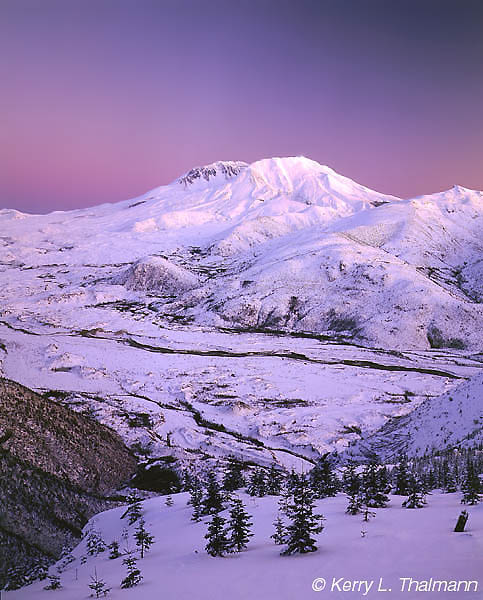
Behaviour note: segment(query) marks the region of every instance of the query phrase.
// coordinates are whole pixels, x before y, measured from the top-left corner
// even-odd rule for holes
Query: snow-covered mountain
[[[185,451],[215,456],[234,452],[265,463],[275,460],[288,465],[343,446],[363,432],[373,432],[391,417],[406,414],[428,398],[439,396],[482,369],[483,192],[458,188],[406,201],[372,191],[307,158],[271,158],[253,163],[221,162],[193,169],[169,185],[159,187],[133,200],[47,215],[29,215],[7,209],[0,211],[0,271],[2,374],[38,390],[63,394],[65,403],[94,411],[98,419],[114,426],[129,443],[152,453],[170,452],[186,459]],[[133,413],[147,415],[146,426],[130,427]]]
[[[50,215],[32,216],[10,211],[1,211],[5,266],[61,264],[101,270],[84,290],[95,295],[100,286],[118,300],[132,299],[131,290],[171,297],[164,310],[201,324],[232,327],[278,329],[334,334],[344,333],[366,345],[404,349],[438,347],[479,349],[483,311],[481,307],[483,194],[458,187],[439,194],[403,201],[374,192],[306,158],[275,158],[248,165],[241,163],[218,163],[191,171],[172,184],[158,188],[133,201]],[[69,275],[56,297],[61,300],[80,284]],[[109,284],[123,284],[129,289],[115,288]]]

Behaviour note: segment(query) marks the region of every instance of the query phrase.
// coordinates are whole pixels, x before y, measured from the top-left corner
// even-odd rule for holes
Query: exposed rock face
[[[180,184],[184,184],[186,186],[197,180],[203,180],[208,181],[212,178],[222,174],[226,179],[237,176],[240,172],[248,167],[247,163],[240,161],[219,161],[212,164],[201,167],[196,167],[192,169],[184,175],[178,179]]]
[[[51,400],[47,399],[12,381],[0,378],[0,588],[4,585],[7,571],[12,567],[29,569],[37,560],[58,558],[63,546],[74,541],[89,518],[113,504],[108,495],[132,476],[137,463],[117,434],[106,427]]]

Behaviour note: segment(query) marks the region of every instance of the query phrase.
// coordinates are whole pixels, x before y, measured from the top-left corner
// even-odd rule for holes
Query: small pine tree
[[[360,489],[361,484],[359,475],[358,475],[356,470],[357,468],[354,462],[350,461],[343,469],[342,478],[342,487],[345,493],[349,496],[357,495]]]
[[[283,483],[278,504],[279,508],[279,511],[285,514],[290,503],[292,494],[294,487],[290,481],[290,477],[288,477]]]
[[[206,493],[202,501],[204,515],[205,514],[219,513],[223,508],[223,500],[220,487],[216,475],[213,471],[209,471],[207,478]]]
[[[462,495],[461,503],[465,504],[474,505],[478,504],[480,500],[480,479],[477,473],[472,460],[468,456],[465,475],[461,487],[463,497]]]
[[[346,513],[352,515],[356,515],[360,513],[362,508],[362,502],[361,498],[357,492],[353,492],[347,495],[348,501],[348,505],[346,509]]]
[[[414,475],[410,475],[408,479],[407,487],[407,491],[408,497],[402,504],[403,507],[413,509],[417,508],[421,508],[425,505],[426,501],[424,496],[423,489],[419,480]]]
[[[243,467],[242,463],[233,457],[228,457],[228,463],[227,468],[223,476],[223,480],[222,485],[224,490],[228,492],[236,491],[245,485],[245,482],[242,471]]]
[[[335,496],[339,488],[339,482],[336,477],[331,463],[327,455],[318,460],[316,464],[309,473],[310,484],[316,498],[321,498]]]
[[[190,498],[189,502],[193,508],[192,520],[196,521],[196,522],[200,521],[203,510],[203,488],[200,481],[197,477],[193,477],[191,484],[190,493]]]
[[[193,479],[193,475],[192,474],[189,470],[185,470],[183,473],[182,478],[182,490],[185,491],[190,492]]]
[[[91,578],[91,582],[88,587],[94,592],[91,594],[91,598],[94,594],[97,599],[103,596],[107,596],[110,591],[106,584],[103,580],[98,577],[97,572],[96,568],[94,574]]]
[[[106,550],[106,545],[99,532],[92,528],[88,533],[86,537],[86,542],[87,554],[91,556],[98,555]]]
[[[145,523],[144,519],[140,519],[136,530],[134,534],[134,537],[136,541],[136,546],[139,548],[140,552],[141,559],[143,559],[145,554],[150,548],[154,541],[154,537],[146,531],[145,527]]]
[[[286,543],[286,527],[279,512],[276,519],[273,523],[275,528],[275,532],[270,536],[274,541],[276,545],[282,545]]]
[[[449,469],[444,473],[443,480],[443,489],[444,493],[453,493],[457,491],[457,485],[455,475],[453,469]]]
[[[399,495],[407,496],[409,493],[410,476],[407,458],[404,454],[394,469],[394,473],[395,485],[394,494]]]
[[[121,556],[121,554],[119,548],[119,542],[115,540],[108,545],[108,548],[110,552],[108,558],[111,559],[116,559]]]
[[[294,488],[292,497],[286,511],[287,516],[291,521],[286,530],[286,548],[281,554],[288,555],[296,553],[305,553],[317,551],[315,540],[312,535],[319,533],[323,530],[322,520],[324,516],[314,514],[315,503],[314,494],[308,479],[304,474],[298,478],[297,484]]]
[[[284,488],[285,488],[284,492],[286,495],[291,496],[299,483],[300,476],[293,470],[288,474],[288,475],[286,479]]]
[[[281,491],[283,479],[283,474],[281,470],[272,464],[266,478],[266,490],[267,494],[272,495],[279,495]]]
[[[250,496],[263,497],[267,494],[267,485],[264,470],[257,466],[251,474],[247,487],[247,492]]]
[[[143,578],[141,572],[137,567],[137,559],[130,550],[126,550],[127,555],[123,560],[123,564],[126,565],[127,571],[127,575],[121,582],[121,588],[125,589],[133,587],[139,584]]]
[[[64,546],[62,550],[61,554],[57,568],[57,573],[63,573],[68,567],[71,563],[75,561],[75,558],[71,552],[69,546]]]
[[[172,498],[171,494],[169,494],[166,499],[165,502],[166,506],[170,507],[173,506],[174,502],[173,498]]]
[[[226,520],[215,513],[214,513],[208,527],[208,531],[204,538],[208,540],[205,548],[207,553],[214,557],[219,556],[223,556],[229,549],[230,544],[225,527]]]
[[[49,574],[48,577],[49,581],[48,585],[43,588],[46,590],[54,590],[61,589],[62,587],[61,583],[60,576],[55,574]]]
[[[230,534],[230,550],[236,552],[240,552],[246,549],[249,540],[253,535],[250,530],[252,523],[251,516],[245,511],[245,507],[240,499],[236,498],[232,500],[232,506],[230,512],[230,516],[228,525]]]
[[[385,473],[380,466],[375,463],[371,463],[364,468],[362,476],[361,495],[361,499],[364,505],[371,508],[376,508],[385,507],[388,501],[388,498],[386,494],[387,484],[387,479]]]
[[[363,515],[363,521],[368,523],[370,519],[375,517],[376,513],[374,511],[370,511],[369,507],[367,506],[361,506],[361,511]]]
[[[136,500],[130,502],[128,507],[125,512],[120,519],[127,517],[129,525],[133,525],[142,515],[142,508],[140,500],[136,496],[131,496],[130,498]],[[129,497],[128,499],[129,502]]]

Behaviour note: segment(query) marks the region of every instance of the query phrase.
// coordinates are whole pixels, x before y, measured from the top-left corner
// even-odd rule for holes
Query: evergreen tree
[[[59,562],[57,568],[57,573],[63,573],[68,567],[71,563],[75,561],[75,557],[71,553],[69,546],[63,546]]]
[[[170,507],[173,506],[174,502],[173,498],[172,497],[170,493],[166,498],[165,502],[166,506]]]
[[[211,514],[220,512],[223,508],[223,500],[220,487],[216,475],[213,471],[210,471],[207,476],[206,493],[202,501],[203,509],[203,514]]]
[[[86,540],[87,555],[93,556],[103,552],[106,550],[106,545],[99,532],[94,529],[92,529],[87,533]]]
[[[362,506],[361,508],[363,516],[363,521],[365,522],[369,522],[370,519],[375,517],[376,515],[377,514],[373,511],[370,511],[369,507],[367,506]]]
[[[361,484],[360,478],[356,471],[356,467],[355,462],[349,461],[343,470],[342,477],[342,486],[345,493],[349,496],[356,496],[360,490]]]
[[[243,467],[242,463],[233,457],[228,457],[228,463],[227,468],[223,476],[223,489],[228,492],[231,492],[241,488],[245,485],[244,477],[242,471]]]
[[[55,574],[49,574],[48,577],[49,581],[48,585],[43,588],[46,590],[54,590],[61,589],[62,587],[61,583],[60,576]]]
[[[395,484],[394,494],[406,496],[409,492],[410,475],[409,470],[409,466],[407,461],[407,457],[403,455],[394,470],[394,474]]]
[[[279,495],[281,491],[283,479],[283,474],[281,470],[272,464],[266,478],[266,490],[267,494],[272,495]]]
[[[389,494],[391,490],[390,477],[386,465],[379,465],[379,468],[377,470],[377,476],[378,484],[380,491],[384,494]]]
[[[437,483],[435,471],[433,469],[429,469],[426,473],[423,473],[422,477],[422,481],[424,492],[428,493],[433,490],[437,487]]]
[[[474,505],[478,504],[480,500],[480,490],[481,486],[480,479],[476,471],[472,460],[469,457],[467,460],[465,476],[464,477],[461,488],[463,496],[462,495],[461,503],[465,504]]]
[[[203,488],[200,481],[197,476],[192,479],[190,494],[190,498],[189,502],[193,508],[192,520],[198,522],[201,518],[203,506],[202,502],[203,500]]]
[[[287,547],[281,554],[288,555],[296,553],[306,553],[316,551],[317,547],[314,539],[312,535],[319,533],[323,530],[322,520],[324,516],[315,514],[314,515],[315,501],[314,493],[307,476],[303,475],[298,478],[298,481],[293,490],[293,494],[290,502],[287,507],[286,514],[290,521],[287,527],[286,543]]]
[[[309,473],[310,483],[316,498],[321,498],[335,496],[339,488],[339,482],[334,472],[333,467],[327,455],[326,455],[318,460],[316,464]]]
[[[137,585],[141,582],[142,578],[141,571],[137,567],[137,559],[134,555],[132,551],[126,549],[126,556],[123,560],[123,564],[126,565],[127,571],[127,575],[121,582],[121,588],[125,589],[133,587]]]
[[[121,518],[127,517],[129,525],[132,525],[141,517],[142,511],[141,501],[137,500],[138,501],[131,502],[128,507],[124,514],[123,514]]]
[[[365,506],[372,508],[384,507],[388,503],[388,498],[386,494],[387,484],[386,474],[381,473],[382,467],[373,462],[365,467],[362,475],[361,496],[361,500]]]
[[[108,558],[111,559],[116,559],[121,556],[121,554],[119,548],[119,542],[115,540],[108,545],[108,548],[110,551]]]
[[[279,512],[276,519],[273,523],[275,528],[275,532],[270,536],[274,541],[278,545],[282,545],[286,543],[286,527]]]
[[[448,467],[448,464],[446,460],[446,468],[443,475],[443,491],[446,493],[453,493],[457,491],[457,487],[455,475],[453,470]]]
[[[28,585],[38,579],[43,580],[47,578],[47,570],[48,568],[44,561],[45,559],[40,558],[31,566],[27,570],[25,565],[21,566],[10,567],[7,571],[6,579],[6,583],[3,589],[7,591],[15,590]]]
[[[88,587],[94,592],[90,596],[94,596],[98,599],[102,596],[106,596],[110,592],[110,588],[108,588],[106,584],[103,580],[99,578],[97,574],[97,570],[95,568],[95,572],[93,576],[91,576],[91,582]]]
[[[232,506],[230,512],[230,516],[228,524],[230,535],[230,550],[236,552],[240,552],[246,548],[250,538],[254,535],[250,530],[252,523],[251,516],[245,511],[245,507],[240,499],[236,498],[232,500]]]
[[[266,482],[265,473],[263,469],[259,467],[255,468],[250,477],[247,487],[247,492],[250,496],[263,497],[267,494],[267,486]]]
[[[283,484],[281,489],[279,501],[278,503],[280,512],[286,514],[287,509],[290,503],[290,502],[294,488],[295,487],[293,483],[294,480],[288,477]]]
[[[218,515],[217,513],[214,513],[208,527],[208,531],[204,538],[208,540],[205,547],[208,554],[212,556],[223,556],[229,549],[230,544],[225,527],[226,520]]]
[[[417,508],[422,508],[426,502],[424,496],[423,489],[419,480],[414,475],[410,475],[407,484],[407,491],[408,497],[402,504],[403,507],[412,509]]]
[[[348,505],[345,512],[351,515],[355,515],[361,512],[362,506],[362,502],[361,498],[357,492],[352,492],[347,495],[348,501]]]
[[[300,477],[292,468],[292,470],[288,475],[286,479],[285,485],[285,489],[284,493],[289,496],[291,496],[299,483],[299,479]]]
[[[145,554],[150,548],[154,541],[154,537],[147,532],[145,528],[145,523],[144,519],[140,519],[138,526],[134,534],[134,537],[136,541],[136,546],[139,548],[140,552],[141,559],[143,559]]]
[[[189,470],[185,470],[183,473],[182,478],[182,490],[185,491],[190,492],[191,490],[192,482],[193,480],[193,476]]]

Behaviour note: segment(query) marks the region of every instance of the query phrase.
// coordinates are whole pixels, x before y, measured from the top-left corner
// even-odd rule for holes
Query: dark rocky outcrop
[[[7,571],[13,567],[28,572],[38,560],[52,561],[59,557],[62,548],[75,542],[88,519],[95,514],[113,505],[112,492],[130,479],[136,468],[136,461],[117,434],[108,428],[52,400],[46,398],[12,381],[0,379],[0,589],[5,585]]]

